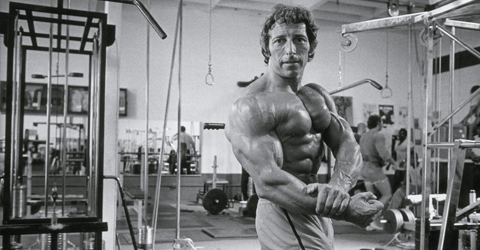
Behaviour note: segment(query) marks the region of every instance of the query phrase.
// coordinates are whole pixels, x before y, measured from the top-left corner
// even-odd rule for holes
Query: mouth
[[[299,61],[285,61],[282,63],[287,64],[298,64],[301,62]]]
[[[283,62],[285,64],[299,64],[300,62],[301,61],[297,58],[293,57],[287,57],[289,58],[285,58]]]

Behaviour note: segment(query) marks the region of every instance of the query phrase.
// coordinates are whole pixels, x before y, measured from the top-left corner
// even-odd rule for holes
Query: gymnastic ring
[[[205,83],[208,85],[213,86],[214,84],[214,79],[213,75],[209,72],[209,74],[208,72],[205,78]]]

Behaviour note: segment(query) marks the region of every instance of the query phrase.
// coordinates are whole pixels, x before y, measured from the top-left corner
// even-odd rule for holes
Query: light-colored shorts
[[[374,184],[383,181],[388,180],[388,178],[383,171],[382,167],[377,163],[373,162],[365,161],[363,162],[362,175],[363,179],[365,183],[372,183]]]
[[[260,244],[262,250],[294,250],[301,249],[290,224],[283,209],[267,200],[259,198],[256,215],[256,228]],[[331,219],[313,215],[306,215],[299,213],[288,212],[291,219],[305,249],[311,249],[334,250],[333,228]]]

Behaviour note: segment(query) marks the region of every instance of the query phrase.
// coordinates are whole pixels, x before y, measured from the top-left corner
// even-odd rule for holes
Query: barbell
[[[217,188],[213,188],[208,191],[207,192],[204,196],[202,204],[203,206],[210,214],[215,215],[219,213],[224,210],[227,206],[228,202],[228,198],[226,194],[222,190]]]
[[[403,209],[391,209],[386,211],[381,222],[384,226],[384,230],[389,233],[395,233],[406,230],[405,226],[408,224],[413,226],[411,227],[414,228],[415,218],[413,212],[405,208],[401,208]]]

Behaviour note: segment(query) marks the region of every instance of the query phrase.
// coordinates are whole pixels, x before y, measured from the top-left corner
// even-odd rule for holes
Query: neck
[[[268,87],[273,90],[285,90],[290,91],[297,92],[301,85],[302,75],[299,75],[296,77],[289,78],[281,76],[276,73],[271,71],[272,70],[267,70],[267,74],[266,72],[265,76],[267,79],[268,83]]]

